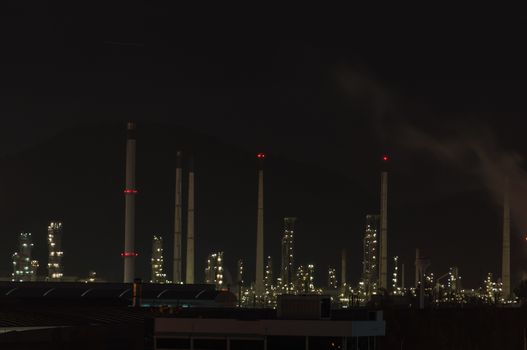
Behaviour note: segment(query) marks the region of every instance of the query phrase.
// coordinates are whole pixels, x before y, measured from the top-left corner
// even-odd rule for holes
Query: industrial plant
[[[169,253],[172,263],[172,278],[167,278],[165,262],[166,257],[163,236],[158,234],[152,237],[151,266],[150,284],[184,284],[205,283],[213,285],[219,290],[232,290],[238,299],[237,305],[243,307],[276,307],[280,295],[297,295],[310,294],[330,296],[333,307],[344,308],[374,305],[389,297],[398,303],[418,306],[477,303],[514,305],[519,300],[512,290],[510,278],[510,205],[508,181],[504,178],[502,256],[502,274],[497,278],[490,273],[482,278],[481,286],[470,289],[462,285],[462,278],[458,267],[453,266],[443,273],[435,275],[430,269],[431,259],[422,256],[417,248],[414,264],[409,268],[400,262],[400,256],[388,256],[388,172],[384,169],[380,174],[379,212],[366,215],[362,243],[362,262],[360,280],[352,284],[347,275],[348,264],[346,250],[342,248],[339,268],[328,266],[325,282],[315,280],[317,266],[314,261],[298,265],[295,252],[295,241],[301,237],[295,230],[296,217],[283,217],[283,232],[281,241],[274,243],[281,246],[279,265],[275,266],[270,255],[265,260],[264,233],[264,165],[266,156],[263,152],[256,155],[256,195],[255,278],[253,282],[247,280],[243,260],[251,257],[233,257],[237,263],[233,270],[235,274],[226,280],[226,271],[224,251],[216,251],[208,254],[202,279],[195,275],[195,173],[192,156],[189,156],[186,176],[183,165],[185,153],[177,150],[175,162],[175,175],[173,248]],[[62,240],[63,236],[63,222],[51,221],[47,229],[48,257],[46,274],[39,275],[39,261],[32,258],[34,245],[31,233],[20,233],[18,249],[12,256],[13,269],[11,280],[15,282],[46,281],[51,282],[78,281],[90,282],[101,281],[92,270],[86,279],[64,276]],[[124,248],[121,254],[123,262],[123,283],[132,283],[136,277],[135,261],[137,257],[135,231],[135,197],[138,192],[136,185],[136,124],[131,122],[127,124],[126,150],[124,232]],[[416,272],[413,284],[407,284],[405,274],[409,272]],[[187,187],[187,203],[183,202],[183,182]],[[186,228],[183,227],[183,208],[186,208]],[[388,156],[382,156],[381,163],[386,165],[389,161]],[[182,252],[184,238],[186,250]]]
[[[236,263],[230,275],[224,250],[213,251],[207,254],[203,275],[196,273],[196,253],[195,206],[195,172],[192,155],[177,150],[175,161],[175,184],[173,222],[173,247],[168,250],[164,245],[164,235],[159,233],[151,236],[150,277],[147,282],[137,278],[136,263],[139,254],[136,248],[136,215],[135,198],[138,193],[136,182],[136,124],[128,123],[127,127],[124,199],[124,241],[122,255],[123,280],[106,282],[92,270],[84,277],[66,276],[64,266],[63,241],[69,239],[60,221],[51,221],[47,228],[47,271],[39,271],[40,262],[34,259],[34,238],[31,233],[23,232],[19,234],[18,247],[12,256],[12,272],[10,281],[18,286],[0,292],[0,299],[15,293],[22,286],[44,291],[43,296],[53,295],[56,289],[73,290],[83,298],[100,289],[119,299],[126,295],[132,306],[156,308],[230,307],[240,310],[272,310],[282,317],[304,317],[322,319],[326,309],[318,309],[320,305],[327,305],[327,310],[379,310],[389,303],[392,307],[415,309],[444,308],[492,305],[514,308],[520,306],[520,298],[512,291],[510,272],[510,204],[508,182],[504,180],[502,255],[502,272],[500,277],[489,273],[481,278],[481,285],[475,288],[464,287],[460,269],[453,265],[446,271],[432,272],[432,260],[417,248],[413,265],[406,267],[399,255],[389,255],[388,207],[388,172],[384,170],[380,172],[379,211],[365,215],[362,236],[362,266],[349,265],[346,248],[336,249],[341,266],[318,266],[315,261],[301,261],[294,247],[303,237],[296,224],[301,218],[290,216],[281,218],[283,225],[282,237],[270,243],[280,248],[281,258],[276,261],[266,253],[264,224],[265,196],[264,176],[266,153],[257,153],[255,163],[255,185],[256,233],[254,243],[255,255],[228,258]],[[289,307],[297,302],[318,304],[316,316],[300,316],[288,313]],[[377,329],[365,337],[373,350],[377,337],[384,335],[384,323],[381,315],[369,316]],[[249,280],[244,262],[254,258],[255,271],[254,280]],[[359,337],[334,337],[343,349],[348,341],[359,343]],[[359,281],[352,281],[348,275],[349,268],[361,271]],[[172,276],[167,276],[165,261],[172,261]],[[174,320],[176,328],[169,328],[181,339],[179,324]],[[317,281],[317,271],[325,271],[325,278]],[[380,159],[384,169],[389,160],[385,156]],[[414,279],[410,283],[405,273],[414,273]],[[182,167],[186,159],[189,167]],[[257,339],[269,339],[262,335]],[[186,209],[186,220],[182,219]]]

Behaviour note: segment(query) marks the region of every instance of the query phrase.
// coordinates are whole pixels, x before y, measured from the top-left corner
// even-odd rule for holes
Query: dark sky
[[[58,133],[81,125],[123,122],[129,119],[185,126],[251,152],[258,148],[292,161],[313,165],[344,177],[374,194],[378,191],[378,158],[387,151],[392,159],[391,185],[396,196],[389,212],[394,216],[393,254],[402,254],[409,265],[414,247],[418,246],[437,263],[438,275],[450,265],[460,264],[473,286],[483,279],[485,271],[500,272],[500,181],[505,175],[513,177],[515,222],[513,245],[515,279],[520,278],[525,263],[521,232],[527,229],[527,221],[523,219],[525,179],[521,157],[527,150],[525,135],[527,56],[523,45],[524,19],[491,17],[470,21],[466,18],[422,17],[418,22],[395,17],[367,19],[355,13],[351,16],[328,12],[314,16],[283,16],[245,15],[242,20],[232,12],[194,13],[182,8],[127,7],[100,7],[96,8],[37,6],[28,5],[3,11],[0,25],[3,33],[0,88],[2,124],[0,131],[0,154],[8,156],[39,145]],[[445,229],[442,234],[429,235],[430,227],[438,225]]]

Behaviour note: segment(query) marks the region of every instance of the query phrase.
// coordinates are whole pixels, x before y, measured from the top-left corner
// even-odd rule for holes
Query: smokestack
[[[404,292],[405,284],[405,265],[403,262],[401,272],[401,290],[403,290]]]
[[[264,202],[263,193],[264,186],[263,179],[263,162],[265,157],[265,153],[258,153],[257,157],[259,161],[258,168],[258,194],[257,217],[257,233],[256,256],[256,269],[255,292],[257,298],[263,296],[264,290],[264,286],[263,282],[264,276],[264,210],[263,206]]]
[[[416,248],[415,266],[415,285],[416,289],[418,287],[419,279],[419,263],[420,255],[419,250],[420,249]]]
[[[341,285],[343,288],[346,284],[346,273],[347,275],[346,266],[346,250],[344,249],[342,249],[341,256]]]
[[[135,196],[137,193],[135,186],[136,139],[135,130],[135,123],[129,122],[127,126],[127,138],[126,161],[126,186],[124,190],[125,200],[125,238],[124,251],[122,254],[124,261],[124,283],[133,283],[135,275],[135,258],[137,254],[135,251]]]
[[[380,271],[379,288],[382,290],[388,290],[387,269],[387,195],[388,177],[388,173],[385,171],[381,173],[381,200],[380,207],[381,211],[380,218],[381,233],[380,240]]]
[[[505,179],[504,185],[503,218],[503,230],[502,253],[502,282],[503,298],[506,300],[510,299],[510,232],[510,209],[509,188],[508,179]]]
[[[182,157],[181,151],[177,151],[176,168],[176,175],[175,198],[175,212],[174,235],[174,246],[173,269],[173,283],[182,283],[181,255],[182,232],[181,213],[181,205],[182,201],[181,194],[182,188],[181,181],[182,176],[181,155]]]
[[[190,158],[189,165],[188,194],[187,229],[187,242],[186,265],[186,284],[194,284],[194,259],[195,261],[194,254],[194,202],[195,198],[194,191],[194,171],[193,158]]]

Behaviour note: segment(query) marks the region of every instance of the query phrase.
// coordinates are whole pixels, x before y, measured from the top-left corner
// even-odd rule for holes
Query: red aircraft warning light
[[[126,194],[137,194],[138,191],[134,189],[125,189],[124,192]]]
[[[389,159],[390,158],[386,155],[383,155],[382,159],[384,160],[382,161],[388,161]]]
[[[138,255],[138,253],[136,252],[125,252],[121,253],[121,256],[124,257],[137,257]]]
[[[257,158],[262,159],[264,159],[265,158],[265,154],[263,153],[258,153],[257,156]]]

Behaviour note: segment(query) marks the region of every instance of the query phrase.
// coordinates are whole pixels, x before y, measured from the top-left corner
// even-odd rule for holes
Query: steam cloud
[[[503,202],[505,180],[508,180],[510,192],[511,216],[516,226],[522,229],[527,229],[527,218],[524,214],[527,209],[527,172],[522,168],[523,160],[519,154],[513,151],[508,151],[500,147],[491,129],[486,126],[475,127],[472,125],[464,127],[459,126],[453,130],[448,137],[438,137],[412,126],[406,125],[399,128],[400,134],[405,146],[415,150],[419,149],[433,154],[439,159],[465,172],[481,182],[489,192],[497,204],[501,206]]]
[[[393,92],[381,81],[373,76],[365,67],[355,66],[347,66],[338,70],[338,81],[346,93],[352,97],[352,102],[364,101],[368,104],[375,128],[380,139],[384,141],[388,135],[400,146],[412,152],[428,152],[434,154],[441,162],[457,168],[460,172],[465,172],[484,186],[499,206],[503,205],[504,187],[507,178],[510,191],[511,217],[514,225],[521,230],[527,230],[527,173],[523,168],[523,158],[516,152],[502,148],[490,127],[473,120],[470,124],[450,123],[448,136],[440,136],[435,132],[427,132],[407,121],[405,113],[414,115],[416,111],[400,110],[401,105],[413,105],[409,103],[401,104],[401,100],[412,102]],[[449,123],[442,119],[441,124]]]

